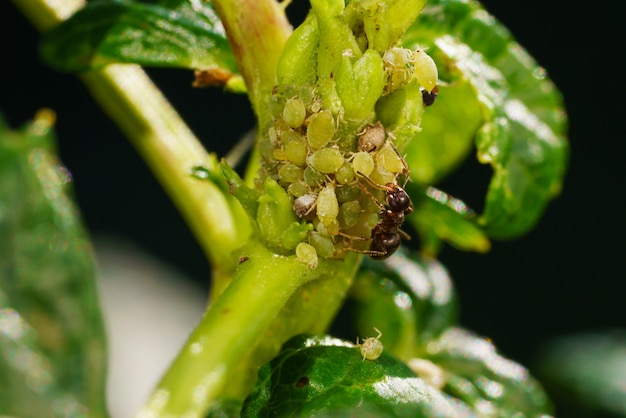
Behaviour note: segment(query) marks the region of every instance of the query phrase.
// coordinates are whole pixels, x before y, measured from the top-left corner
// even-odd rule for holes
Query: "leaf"
[[[457,417],[455,408],[444,395],[428,386],[405,365],[385,352],[376,361],[364,360],[359,349],[352,344],[329,337],[313,337],[297,336],[287,342],[278,356],[260,368],[258,380],[254,390],[244,403],[241,417],[298,416],[313,416],[338,417],[345,416],[384,417]]]
[[[615,329],[614,330],[598,331],[555,338],[541,347],[536,357],[535,366],[536,372],[552,395],[562,416],[599,417],[597,416],[626,417],[626,387],[625,383],[626,369],[626,329]]]
[[[47,63],[58,70],[72,72],[98,69],[113,63],[133,63],[149,66],[186,68],[191,69],[221,68],[233,73],[237,72],[236,64],[221,23],[209,3],[177,0],[143,3],[121,0],[101,0],[87,3],[85,7],[45,35],[41,47],[42,56]]]
[[[470,405],[473,410],[484,416],[513,416],[538,417],[544,417],[551,413],[552,406],[540,384],[531,376],[526,368],[500,355],[491,341],[459,328],[450,328],[436,341],[427,346],[424,358],[444,370],[444,385],[442,390]]]
[[[475,1],[459,0],[432,0],[404,37],[404,46],[411,47],[418,45],[427,48],[450,79],[443,87],[438,101],[447,93],[454,99],[442,111],[424,112],[424,129],[409,148],[409,160],[426,149],[437,150],[439,156],[454,155],[429,166],[430,176],[416,177],[418,181],[430,178],[434,180],[441,178],[459,162],[469,136],[475,136],[479,162],[490,164],[495,171],[488,190],[484,212],[478,220],[491,237],[503,239],[522,235],[535,225],[549,201],[559,193],[566,168],[569,147],[566,137],[566,119],[560,94],[541,67],[514,40],[510,33]],[[429,124],[443,127],[459,125],[452,119],[460,116],[466,123],[463,135],[446,137],[442,145],[439,134],[441,129],[428,130]],[[462,116],[472,109],[480,109],[482,124],[476,132],[475,116]],[[465,89],[467,82],[474,89],[474,98],[454,90]]]
[[[408,189],[414,201],[415,211],[419,214],[406,218],[419,232],[422,240],[421,251],[434,257],[438,252],[441,240],[449,243],[453,246],[462,250],[484,253],[490,250],[491,244],[485,233],[477,223],[474,212],[463,202],[433,187],[424,190],[409,184]]]
[[[50,111],[41,111],[35,120],[19,132],[10,132],[4,127],[0,127],[0,261],[0,388],[0,413],[24,417],[107,416],[104,395],[106,361],[104,329],[96,291],[94,260],[89,240],[70,196],[71,175],[56,159],[51,126],[54,117]]]
[[[360,332],[369,332],[375,326],[384,333],[381,338],[388,350],[406,360],[414,355],[415,351],[426,342],[433,340],[449,327],[455,325],[457,318],[457,300],[451,280],[446,269],[434,259],[422,258],[413,253],[400,249],[391,257],[381,262],[368,258],[364,259],[351,294],[357,303],[356,310],[359,320],[358,328]]]
[[[469,82],[463,79],[456,79],[448,84],[439,86],[439,94],[434,104],[424,110],[421,123],[421,132],[414,139],[410,141],[407,150],[406,161],[411,169],[411,178],[416,182],[423,185],[430,185],[435,184],[453,171],[468,155],[472,148],[473,138],[482,123],[482,116],[478,106],[464,106],[458,105],[475,100],[475,93]]]
[[[443,266],[434,260],[418,257],[401,250],[382,262],[365,260],[358,275],[351,295],[354,299],[356,321],[361,332],[376,326],[382,333],[380,339],[386,352],[398,356],[407,363],[420,378],[458,403],[465,406],[473,413],[464,416],[503,416],[547,417],[551,410],[551,405],[543,389],[524,367],[501,356],[491,342],[456,326],[457,314],[456,299],[451,280]]]

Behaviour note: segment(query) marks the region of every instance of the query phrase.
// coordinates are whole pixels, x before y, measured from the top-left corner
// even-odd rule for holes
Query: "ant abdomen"
[[[370,256],[372,259],[379,260],[386,259],[396,251],[401,246],[401,238],[399,234],[394,232],[386,232],[375,229],[372,232],[372,242],[370,246]]]

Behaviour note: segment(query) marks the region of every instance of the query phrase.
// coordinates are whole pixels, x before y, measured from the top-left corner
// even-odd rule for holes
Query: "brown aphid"
[[[233,73],[223,68],[217,67],[213,67],[211,68],[201,69],[194,72],[195,79],[192,84],[193,87],[201,88],[205,87],[214,86],[224,86],[233,75]]]
[[[297,216],[302,219],[311,219],[315,217],[316,213],[315,209],[317,202],[317,194],[306,194],[299,197],[294,200],[293,208]]]
[[[385,143],[386,133],[385,129],[380,121],[373,124],[368,125],[359,135],[358,140],[358,147],[359,151],[369,152],[373,152],[379,149]]]

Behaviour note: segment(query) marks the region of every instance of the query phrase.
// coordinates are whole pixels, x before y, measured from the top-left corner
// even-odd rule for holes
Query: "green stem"
[[[15,4],[21,11],[39,31],[44,32],[50,29],[65,20],[78,10],[84,6],[86,0],[14,0]]]
[[[166,99],[138,65],[109,65],[105,69],[82,74],[81,78],[96,100],[126,135],[154,173],[180,210],[211,262],[217,277],[228,276],[235,266],[232,252],[246,241],[250,233],[249,225],[245,222],[238,222],[243,212],[232,196],[226,195],[214,184],[200,181],[189,174],[193,166],[201,164],[211,170],[215,168],[215,158],[207,152]],[[15,0],[16,4],[38,29],[45,31],[56,25],[84,5],[83,0]]]
[[[246,83],[249,97],[258,119],[259,125],[262,129],[271,118],[268,106],[272,88],[276,85],[276,67],[286,41],[292,32],[292,28],[285,15],[283,6],[279,4],[274,0],[213,0],[214,7],[224,25],[230,43],[238,62],[238,66]]]
[[[215,156],[208,154],[201,144],[141,68],[127,65],[111,65],[100,71],[88,73],[81,77],[99,103],[127,136],[176,204],[207,254],[214,268],[231,270],[234,266],[232,252],[244,244],[250,233],[249,225],[237,219],[245,219],[241,209],[232,196],[225,195],[215,184],[197,179],[190,175],[191,169],[200,163],[211,171],[217,170]]]
[[[326,277],[334,277],[337,271],[343,271],[350,277],[357,263],[357,257],[353,257],[351,262],[328,260],[312,270],[294,256],[286,257],[277,255],[269,251],[261,244],[253,242],[242,250],[241,256],[246,258],[239,266],[232,282],[210,308],[187,342],[138,417],[186,417],[191,418],[204,417],[211,402],[223,392],[226,384],[232,385],[229,375],[260,341],[262,336],[297,289],[306,283]]]

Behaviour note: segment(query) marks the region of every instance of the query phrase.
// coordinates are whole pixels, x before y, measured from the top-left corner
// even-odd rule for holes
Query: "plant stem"
[[[197,139],[139,66],[111,65],[102,70],[80,76],[96,99],[127,136],[154,173],[178,207],[210,259],[214,268],[234,268],[232,252],[244,244],[250,232],[249,225],[236,219],[245,219],[239,205],[232,196],[226,196],[215,184],[197,179],[190,175],[191,168],[199,164],[212,171],[216,170],[216,161],[214,156],[208,154]]]
[[[14,3],[39,31],[44,32],[50,29],[69,17],[79,9],[84,6],[86,0],[14,0]]]
[[[213,183],[200,181],[190,175],[190,169],[200,163],[210,170],[215,168],[215,157],[209,154],[162,94],[140,67],[133,65],[110,65],[102,70],[89,72],[80,76],[96,100],[125,134],[152,170],[183,215],[211,262],[217,276],[228,276],[236,264],[231,253],[245,242],[250,232],[249,224],[237,220],[243,215],[241,208],[232,196],[226,195]],[[16,4],[38,29],[45,31],[56,25],[84,5],[83,0],[15,0]]]
[[[325,277],[333,277],[339,271],[351,276],[356,264],[356,256],[351,262],[326,260],[313,271],[294,256],[286,257],[277,255],[269,251],[261,244],[253,242],[240,253],[248,259],[241,263],[232,282],[208,310],[200,325],[196,328],[183,349],[160,383],[137,418],[152,417],[178,417],[195,418],[204,417],[211,402],[221,394],[227,382],[231,384],[229,374],[255,346],[295,291],[305,283]]]
[[[274,0],[213,0],[213,5],[225,28],[232,49],[237,59],[238,65],[246,84],[250,100],[257,116],[261,130],[270,119],[270,115],[268,105],[272,89],[276,84],[275,70],[285,42],[292,32],[292,28],[285,15],[283,6],[279,4]]]

